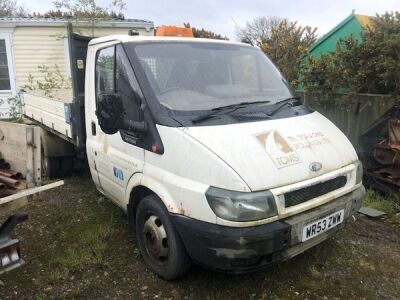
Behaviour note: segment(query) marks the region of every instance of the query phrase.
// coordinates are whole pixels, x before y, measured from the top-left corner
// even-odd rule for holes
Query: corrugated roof
[[[122,20],[118,19],[100,19],[96,20],[93,25],[93,20],[87,19],[78,20],[71,18],[48,18],[40,17],[42,18],[28,17],[0,17],[0,28],[10,28],[26,26],[29,27],[61,27],[65,26],[67,22],[70,22],[81,27],[87,27],[116,28],[139,29],[144,29],[147,31],[154,30],[154,24],[152,21],[137,19],[126,19]]]
[[[48,23],[57,22],[76,21],[75,19],[66,17],[67,18],[55,17],[0,17],[0,22],[31,22],[33,23],[50,22]],[[97,21],[101,22],[105,22],[126,23],[146,23],[153,24],[153,22],[148,20],[136,19],[100,19]],[[82,19],[83,23],[86,20]],[[88,18],[86,21],[89,20]]]

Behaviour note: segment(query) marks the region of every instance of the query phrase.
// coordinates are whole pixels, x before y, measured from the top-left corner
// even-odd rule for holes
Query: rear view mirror
[[[97,103],[96,116],[97,116],[99,125],[102,131],[107,134],[113,134],[117,133],[120,129],[143,133],[147,132],[147,126],[145,121],[138,122],[131,120],[125,119],[124,109],[122,101],[118,94],[102,94],[98,96]],[[141,106],[141,114],[143,112]]]
[[[96,117],[97,115],[99,125],[102,131],[107,134],[114,134],[118,132],[118,130],[122,128],[124,119],[124,111],[121,99],[118,94],[102,94],[98,96],[97,102]]]

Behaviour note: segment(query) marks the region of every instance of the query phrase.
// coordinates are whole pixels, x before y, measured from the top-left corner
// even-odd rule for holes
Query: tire
[[[191,263],[180,237],[174,228],[169,217],[167,210],[159,198],[155,195],[148,195],[142,199],[138,206],[136,213],[136,235],[140,251],[145,262],[150,269],[163,279],[168,280],[176,279],[186,273],[190,268]]]

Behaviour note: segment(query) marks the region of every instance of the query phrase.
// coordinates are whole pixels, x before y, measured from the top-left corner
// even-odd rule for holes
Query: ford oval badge
[[[313,162],[309,165],[309,169],[314,172],[317,172],[322,169],[322,164],[318,162]]]

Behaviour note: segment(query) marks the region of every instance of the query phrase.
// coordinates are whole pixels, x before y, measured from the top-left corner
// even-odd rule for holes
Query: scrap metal
[[[19,172],[10,169],[10,165],[4,158],[0,158],[0,190],[3,196],[3,194],[7,194],[7,191],[11,191],[15,189],[19,188],[22,186],[23,178],[22,174]]]
[[[400,102],[394,106],[373,124],[369,130],[360,137],[359,143],[357,148],[359,156],[363,163],[365,176],[363,181],[366,185],[391,195],[400,202]]]

